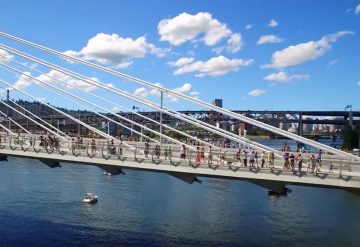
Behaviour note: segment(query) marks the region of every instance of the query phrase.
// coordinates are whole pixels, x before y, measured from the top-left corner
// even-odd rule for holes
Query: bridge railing
[[[360,176],[360,163],[349,160],[343,159],[336,155],[324,155],[320,162],[310,158],[312,154],[302,154],[304,159],[299,171],[299,165],[297,161],[291,164],[278,157],[269,160],[267,154],[262,156],[258,151],[256,156],[254,151],[248,150],[230,149],[214,148],[210,149],[200,145],[196,150],[184,149],[178,145],[166,145],[138,143],[133,143],[131,148],[120,143],[116,144],[104,140],[93,142],[90,140],[72,140],[68,142],[60,141],[54,138],[50,141],[44,138],[29,136],[18,136],[0,135],[0,149],[20,150],[24,152],[46,153],[49,155],[70,155],[87,157],[91,159],[95,158],[102,159],[113,159],[122,161],[129,160],[141,163],[166,164],[177,166],[207,167],[214,169],[231,169],[235,171],[245,168],[247,169],[279,171],[291,172],[295,174],[307,173],[320,174],[335,174],[339,176]]]

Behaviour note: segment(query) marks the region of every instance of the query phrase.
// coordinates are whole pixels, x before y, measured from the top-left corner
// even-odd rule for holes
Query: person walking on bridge
[[[244,155],[243,162],[244,162],[244,166],[247,167],[248,154],[246,150],[243,151]]]
[[[290,163],[291,169],[294,173],[295,163],[295,157],[293,153],[291,153],[290,158]]]
[[[96,151],[96,142],[94,138],[91,140],[91,145],[90,143],[91,147],[91,152],[93,155]]]
[[[316,159],[314,154],[312,154],[310,158],[311,172],[311,174],[314,174],[315,173],[316,165]]]
[[[268,166],[274,168],[274,163],[275,157],[273,152],[269,152],[268,157]]]
[[[145,158],[148,158],[149,150],[149,143],[147,142],[145,142],[145,151],[144,149]]]
[[[186,158],[186,149],[185,145],[183,145],[181,146],[180,155],[180,160],[184,160],[185,162]]]
[[[261,156],[261,168],[263,168],[265,163],[265,153],[266,152],[262,151]]]
[[[297,157],[298,169],[300,176],[301,174],[303,160],[303,156],[302,158],[301,153],[299,153]]]
[[[241,166],[243,162],[242,163],[241,154],[241,150],[240,147],[236,153],[237,160],[240,164]]]
[[[212,164],[212,148],[213,147],[209,146],[208,157],[208,164]]]

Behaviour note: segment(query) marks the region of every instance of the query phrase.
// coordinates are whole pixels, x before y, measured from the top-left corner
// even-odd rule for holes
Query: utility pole
[[[9,97],[10,95],[9,94],[10,92],[8,88],[7,91],[7,102],[5,102],[9,104]],[[9,118],[9,112],[10,114],[8,106],[6,109],[6,114]]]

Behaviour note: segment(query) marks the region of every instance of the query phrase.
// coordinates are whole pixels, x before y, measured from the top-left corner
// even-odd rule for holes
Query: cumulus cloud
[[[265,35],[261,36],[257,42],[258,45],[260,45],[268,43],[279,43],[283,41],[281,38],[275,35]]]
[[[192,97],[197,98],[199,94],[199,92],[192,91],[192,85],[189,83],[184,83],[183,85],[177,88],[171,89],[174,91],[181,94],[188,95]],[[156,89],[150,89],[150,90],[143,87],[139,88],[137,88],[134,92],[135,95],[137,96],[144,97],[144,98],[150,95],[160,96],[160,90]],[[178,97],[168,94],[165,93],[165,99],[169,100],[170,102],[174,102],[178,101]],[[159,83],[156,83],[157,86],[163,86]]]
[[[229,52],[233,53],[237,52],[242,49],[243,45],[243,43],[242,38],[240,33],[234,33],[236,34],[232,34],[229,39],[228,39],[226,48]]]
[[[182,86],[174,89],[172,90],[174,91],[181,94],[186,94],[190,93],[191,95],[192,85],[189,83],[184,83]],[[172,102],[176,102],[178,99],[177,97],[169,94],[167,94],[166,97],[167,98]]]
[[[137,88],[134,92],[134,95],[141,97],[145,97],[144,98],[148,96],[148,90],[146,88],[142,87],[141,88]]]
[[[264,80],[276,82],[284,83],[296,80],[307,80],[309,79],[309,75],[303,74],[288,75],[286,72],[282,71],[279,71],[281,72],[271,74],[265,77],[264,76]]]
[[[0,49],[0,62],[6,63],[7,62],[11,59],[13,59],[13,55],[10,54],[6,51],[2,49]]]
[[[174,62],[169,62],[168,64],[173,67],[181,67],[194,61],[194,58],[192,57],[185,57],[181,58]]]
[[[158,32],[160,36],[160,41],[167,41],[171,44],[176,46],[186,42],[194,39],[201,34],[204,34],[203,40],[206,45],[211,46],[216,44],[222,39],[232,33],[227,27],[225,23],[221,23],[216,19],[214,19],[210,13],[199,12],[195,16],[184,12],[175,17],[171,19],[165,19],[160,21],[158,25]]]
[[[268,26],[273,28],[279,25],[279,24],[276,20],[272,19],[271,19],[267,25]]]
[[[30,72],[25,72],[21,75],[19,77],[17,81],[15,82],[14,87],[15,87],[20,90],[24,89],[32,84],[32,83],[37,84],[41,84],[39,81],[59,87],[64,87],[68,89],[73,89],[73,87],[72,86],[80,88],[86,91],[92,91],[98,88],[96,86],[80,80],[75,79],[65,74],[55,70],[52,70],[45,74],[42,74],[36,77],[33,76],[35,79],[30,78],[31,74]],[[98,79],[93,77],[92,80],[98,81]]]
[[[223,56],[220,56],[211,58],[207,61],[197,61],[183,66],[176,70],[173,74],[178,75],[193,72],[199,72],[194,76],[198,77],[213,76],[218,76],[237,71],[242,67],[252,65],[253,61],[252,59],[248,60],[238,59],[229,59]]]
[[[260,96],[266,93],[266,90],[255,89],[253,90],[249,92],[248,91],[248,95],[255,97]]]
[[[134,58],[142,58],[149,54],[154,54],[159,57],[164,56],[170,49],[165,49],[159,48],[152,44],[147,42],[146,37],[143,36],[136,39],[128,38],[123,38],[116,34],[111,34],[99,33],[87,41],[87,45],[79,51],[74,51],[70,50],[64,52],[64,54],[83,58],[83,59],[95,61],[101,64],[108,65],[113,65],[119,68],[125,68],[132,64]]]
[[[86,91],[92,91],[96,89],[98,87],[87,82],[82,81],[82,80],[75,79],[61,72],[54,70],[50,70],[47,74],[43,74],[35,78],[41,81],[46,83],[51,84],[58,86],[63,86],[68,89],[73,89],[73,87],[77,87],[82,89]],[[98,81],[98,79],[93,77],[92,80]],[[63,84],[60,82],[64,82]]]
[[[19,76],[17,81],[13,85],[13,87],[17,88],[18,90],[22,90],[29,86],[33,83],[37,83],[35,81],[30,78],[31,74],[30,72],[25,72]]]
[[[245,29],[249,30],[252,29],[252,25],[250,24],[249,24],[245,26]]]
[[[234,35],[233,33],[227,41],[227,44],[224,46],[214,48],[213,51],[218,54],[222,53],[223,50],[226,50],[231,53],[235,53],[242,49],[243,45],[242,37],[240,33],[235,33]]]
[[[347,35],[354,34],[354,32],[350,31],[339,31],[339,32],[322,37],[319,41],[311,41],[288,47],[282,50],[276,52],[272,54],[272,63],[268,65],[264,65],[263,67],[278,68],[283,68],[303,63],[304,62],[315,59],[321,56],[331,49],[331,44],[337,41],[339,37]]]
[[[360,4],[358,4],[355,9],[355,11],[354,9],[355,14],[359,14],[360,12]]]

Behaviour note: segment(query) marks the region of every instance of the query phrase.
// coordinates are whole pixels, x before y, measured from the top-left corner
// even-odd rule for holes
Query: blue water
[[[10,157],[8,162],[0,162],[0,246],[191,246],[353,246],[360,247],[360,196],[341,190],[291,186],[293,192],[286,197],[272,197],[267,195],[267,191],[248,182],[202,178],[202,183],[189,185],[165,174],[147,172],[127,171],[125,176],[102,176],[102,169],[92,166],[73,164],[63,164],[62,168],[51,169],[37,161]],[[94,205],[83,204],[81,200],[86,192],[92,192],[99,196],[99,202]]]

